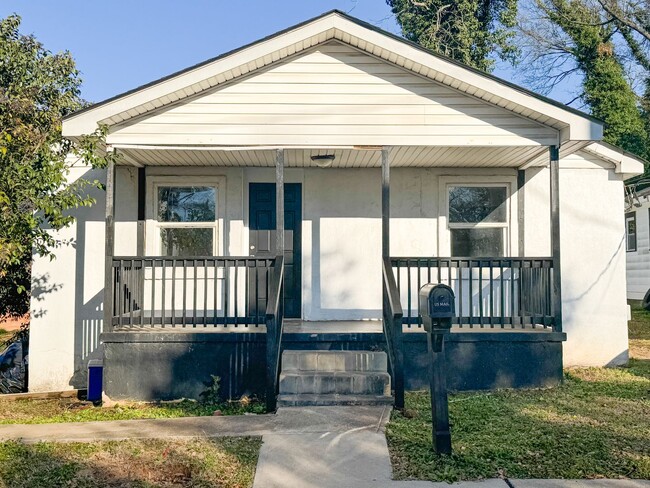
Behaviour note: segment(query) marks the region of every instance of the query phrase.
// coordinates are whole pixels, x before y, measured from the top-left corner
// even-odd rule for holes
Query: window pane
[[[161,238],[162,242],[161,249],[162,256],[179,256],[183,257],[200,256],[213,256],[213,228],[161,228]]]
[[[215,187],[159,187],[158,194],[158,221],[165,222],[211,222],[215,221],[216,195]]]
[[[505,223],[507,218],[506,211],[507,190],[506,187],[471,187],[455,186],[449,188],[449,222],[454,223],[467,223],[494,222]]]
[[[626,216],[626,251],[636,251],[637,244],[636,239],[636,213],[627,213]]]
[[[453,257],[502,257],[504,254],[504,244],[503,240],[504,232],[502,228],[474,228],[470,229],[451,229],[451,253]]]

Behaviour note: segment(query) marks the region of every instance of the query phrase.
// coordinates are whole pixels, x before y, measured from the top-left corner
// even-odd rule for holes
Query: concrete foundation
[[[152,400],[169,400],[181,398],[199,398],[200,393],[206,389],[213,375],[220,377],[221,393],[226,398],[238,398],[244,395],[262,395],[265,387],[266,349],[266,338],[264,333],[210,333],[180,332],[120,332],[103,335],[104,351],[104,390],[111,399]],[[565,334],[541,331],[528,333],[514,332],[457,332],[450,335],[446,348],[448,367],[448,385],[451,390],[460,391],[502,388],[535,388],[556,386],[562,382],[562,344]],[[283,337],[283,350],[358,350],[377,351],[386,349],[384,336],[380,333],[288,333]],[[428,388],[428,359],[425,333],[413,332],[404,334],[406,388],[410,390]]]

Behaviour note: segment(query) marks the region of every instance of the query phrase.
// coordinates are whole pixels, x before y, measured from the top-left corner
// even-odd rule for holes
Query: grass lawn
[[[252,486],[261,442],[260,438],[224,438],[218,439],[162,440],[136,440],[93,443],[73,443],[69,444],[43,443],[29,445],[13,441],[0,443],[0,486],[16,488],[29,487],[50,488],[65,486],[74,488],[181,487],[208,487],[239,488]]]
[[[399,479],[420,479],[450,481],[498,477],[527,478],[580,478],[611,477],[650,478],[650,361],[632,360],[628,368],[613,369],[597,368],[574,369],[566,372],[564,385],[554,389],[525,391],[500,391],[489,393],[458,394],[450,396],[450,414],[454,455],[437,457],[431,449],[431,418],[429,393],[407,393],[405,415],[394,411],[387,433],[395,477]]]
[[[628,328],[630,343],[630,352],[631,356],[640,359],[650,360],[650,312],[638,307],[632,309],[632,319],[628,324]]]
[[[626,368],[587,368],[566,370],[564,385],[554,389],[521,391],[508,390],[485,393],[467,393],[450,395],[450,417],[454,452],[452,456],[436,456],[431,449],[431,412],[428,392],[407,393],[405,413],[394,412],[387,428],[387,436],[395,477],[399,479],[415,479],[450,481],[500,477],[523,478],[586,478],[609,477],[650,478],[650,313],[636,308],[629,326],[631,356],[635,357]]]
[[[7,401],[0,398],[0,424],[7,424],[24,423],[28,424],[109,420],[122,420],[152,418],[170,418],[212,415],[215,410],[221,410],[223,415],[236,415],[246,413],[265,413],[265,405],[258,401],[236,401],[217,404],[213,403],[203,403],[186,400],[180,402],[158,403],[139,403],[135,402],[119,403],[109,407],[95,407],[92,403],[79,401],[75,399],[56,399]]]

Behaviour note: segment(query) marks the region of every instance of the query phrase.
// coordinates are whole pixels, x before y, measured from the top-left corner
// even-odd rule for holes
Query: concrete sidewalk
[[[393,482],[393,485],[386,485],[376,484],[367,486],[379,488],[387,487],[420,488],[646,488],[650,487],[650,481],[640,480],[611,480],[607,479],[595,480],[544,480],[532,479],[524,480],[510,479],[506,480],[496,479],[491,480],[463,482],[450,484],[446,483],[426,483],[419,485],[409,485],[408,482]]]
[[[0,440],[18,439],[28,443],[43,441],[64,442],[86,442],[127,439],[241,436],[262,436],[263,442],[255,477],[254,488],[432,488],[436,487],[487,488],[650,488],[650,482],[637,480],[491,480],[450,484],[419,481],[394,481],[384,430],[390,411],[389,407],[348,406],[344,407],[308,407],[280,408],[276,415],[260,415],[221,417],[210,417],[22,425],[0,425]]]
[[[277,431],[264,435],[253,488],[280,488],[289,487],[312,488],[437,488],[448,487],[471,488],[650,488],[650,482],[630,480],[511,480],[494,479],[482,481],[450,484],[421,481],[396,481],[392,479],[392,469],[384,429],[389,417],[389,410],[381,407],[352,407],[280,408],[277,415],[280,422],[303,417],[314,424],[309,430]],[[341,417],[353,419],[362,411],[363,417],[354,421],[341,422]]]
[[[349,406],[343,407],[279,408],[277,418],[287,420],[308,417],[317,422],[306,432],[274,432],[264,436],[255,477],[254,488],[297,487],[354,487],[376,482],[391,483],[392,471],[384,432],[384,428],[389,418],[390,407],[369,407]],[[340,422],[341,417],[353,417],[355,422]],[[356,420],[357,412],[364,416]]]
[[[271,431],[274,420],[272,415],[252,415],[250,416],[204,417],[193,417],[169,419],[154,419],[43,424],[20,424],[0,425],[0,440],[19,439],[27,444],[44,441],[57,442],[89,442],[105,440],[114,440],[152,438],[187,437],[260,436]]]
[[[43,441],[62,442],[82,442],[146,438],[190,437],[261,436],[275,433],[292,434],[320,433],[330,431],[339,432],[366,428],[377,429],[381,423],[387,421],[390,410],[388,407],[355,407],[322,407],[279,409],[276,415],[253,415],[210,417],[191,417],[171,419],[154,419],[42,424],[16,424],[0,425],[0,440],[19,439],[24,442],[31,443]]]

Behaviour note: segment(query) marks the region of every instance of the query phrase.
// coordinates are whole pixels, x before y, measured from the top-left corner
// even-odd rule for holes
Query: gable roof
[[[616,173],[625,174],[624,178],[635,176],[644,173],[645,165],[649,164],[645,160],[614,145],[602,141],[590,144],[583,148],[584,151],[601,159],[607,162],[614,164],[616,169]]]
[[[416,44],[338,11],[334,10],[242,47],[75,112],[64,119],[63,132],[65,136],[74,137],[94,131],[98,124],[119,124],[227,83],[331,40],[337,40],[376,57],[469,95],[559,130],[561,142],[574,141],[596,141],[602,138],[604,124],[593,117],[570,107],[421,47]]]

